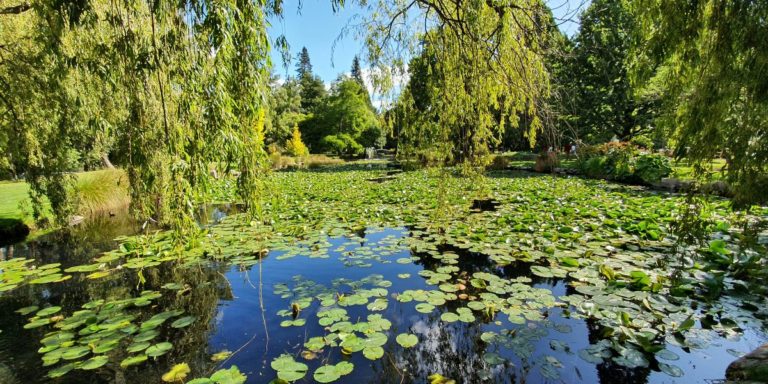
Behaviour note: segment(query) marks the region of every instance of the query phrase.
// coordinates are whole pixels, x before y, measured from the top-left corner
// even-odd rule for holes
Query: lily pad
[[[409,348],[415,346],[418,342],[418,338],[417,336],[412,334],[402,333],[403,334],[399,334],[396,338],[396,342],[400,345],[405,348]]]
[[[95,356],[83,362],[78,368],[84,370],[91,370],[99,368],[105,365],[109,360],[108,356],[102,355],[98,355],[100,356]]]
[[[278,378],[290,382],[296,381],[304,377],[308,370],[308,366],[302,363],[296,362],[292,356],[287,354],[283,354],[271,362],[270,366],[277,372]]]
[[[162,342],[153,345],[149,347],[145,351],[145,355],[152,357],[156,357],[161,356],[169,352],[173,348],[173,344],[169,342]]]

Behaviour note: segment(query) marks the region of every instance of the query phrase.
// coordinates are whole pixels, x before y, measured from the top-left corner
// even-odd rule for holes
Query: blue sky
[[[284,34],[291,47],[290,52],[295,57],[302,47],[306,46],[309,52],[314,73],[318,75],[327,83],[333,82],[340,73],[348,72],[355,54],[361,54],[362,43],[355,40],[353,34],[338,38],[345,26],[354,22],[356,16],[360,15],[361,10],[357,7],[347,6],[338,13],[334,13],[328,0],[303,0],[303,6],[299,14],[296,2],[285,1],[283,20],[272,20],[270,35],[273,39]],[[585,9],[587,0],[547,0],[547,4],[551,7],[556,18],[561,19],[575,19],[579,9]],[[272,56],[275,73],[281,77],[286,77],[286,68],[283,67],[280,53],[273,49]],[[567,34],[572,35],[578,28],[578,24],[572,21],[563,23],[559,26]],[[287,75],[295,76],[295,60],[287,67]]]

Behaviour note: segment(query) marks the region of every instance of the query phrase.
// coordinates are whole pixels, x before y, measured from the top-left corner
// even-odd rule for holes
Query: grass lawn
[[[0,185],[0,218],[7,219],[25,219],[25,216],[20,208],[20,203],[25,202],[28,204],[29,200],[28,189],[29,191],[29,185],[25,182],[2,182]]]
[[[682,160],[672,162],[673,172],[671,176],[680,179],[694,179],[694,169],[687,160]],[[715,159],[710,163],[707,172],[715,181],[721,179],[723,175],[722,170],[726,163],[724,159]]]
[[[128,193],[128,182],[122,170],[97,170],[99,171],[82,172],[76,174],[75,192],[80,195],[81,209],[92,212],[102,209],[110,209],[127,203]],[[2,181],[0,185],[0,224],[17,220],[21,220],[30,227],[34,226],[31,203],[29,197],[29,185],[25,182],[18,182]],[[47,201],[45,211],[50,212]]]

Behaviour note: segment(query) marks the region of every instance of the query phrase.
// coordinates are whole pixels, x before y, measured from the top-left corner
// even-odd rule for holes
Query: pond
[[[94,226],[102,231],[82,231],[15,247],[3,265],[0,328],[0,381],[4,383],[89,382],[156,382],[176,364],[189,364],[187,379],[209,377],[215,382],[237,382],[238,373],[219,370],[234,367],[252,383],[284,382],[469,383],[688,383],[722,379],[728,363],[766,342],[765,299],[759,283],[725,272],[720,294],[714,295],[708,276],[714,273],[703,264],[680,272],[673,250],[667,220],[680,203],[680,198],[586,180],[501,173],[479,182],[425,172],[405,172],[385,181],[367,181],[385,175],[383,170],[342,169],[332,172],[281,173],[273,176],[282,191],[269,205],[274,222],[266,223],[237,213],[236,207],[213,208],[204,216],[205,235],[179,244],[169,232],[112,239],[135,232],[135,225],[113,230],[104,223]],[[704,254],[724,248],[735,252],[732,229],[722,225],[711,234],[714,243],[694,251]],[[480,209],[478,201],[493,201],[492,209]],[[731,220],[727,212],[719,211],[717,221]]]

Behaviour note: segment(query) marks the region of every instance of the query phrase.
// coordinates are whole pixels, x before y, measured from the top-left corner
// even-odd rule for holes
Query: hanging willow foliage
[[[549,77],[544,60],[545,42],[553,24],[549,9],[539,0],[498,1],[484,0],[460,1],[440,1],[414,0],[409,2],[379,2],[366,31],[370,61],[385,66],[406,66],[399,59],[406,53],[416,58],[411,63],[411,85],[402,93],[400,115],[417,115],[400,121],[399,143],[406,152],[413,152],[409,145],[424,148],[439,148],[437,157],[445,161],[458,161],[482,166],[491,145],[495,144],[506,128],[522,128],[532,147],[536,142],[537,135],[542,129],[542,107],[549,93]],[[446,149],[440,143],[449,144]]]
[[[2,0],[0,47],[3,51],[0,69],[0,94],[4,108],[0,117],[0,148],[8,154],[5,167],[22,170],[31,185],[35,217],[41,217],[44,197],[50,201],[54,215],[62,222],[71,212],[66,161],[75,150],[105,158],[108,153],[119,157],[129,176],[133,209],[141,219],[153,218],[176,229],[194,229],[194,206],[212,185],[210,167],[214,164],[238,174],[238,190],[243,201],[257,212],[263,188],[261,175],[267,170],[263,141],[265,101],[270,66],[266,14],[280,11],[281,2],[189,0],[175,2],[164,0],[37,0],[16,6]]]
[[[632,4],[640,22],[632,56],[634,81],[652,91],[659,90],[666,102],[665,117],[661,122],[669,126],[677,142],[678,155],[691,160],[700,175],[711,160],[722,156],[727,160],[726,174],[735,194],[734,203],[745,206],[768,201],[768,128],[768,5],[767,1],[737,0],[710,0],[693,2],[682,0],[632,0]]]

